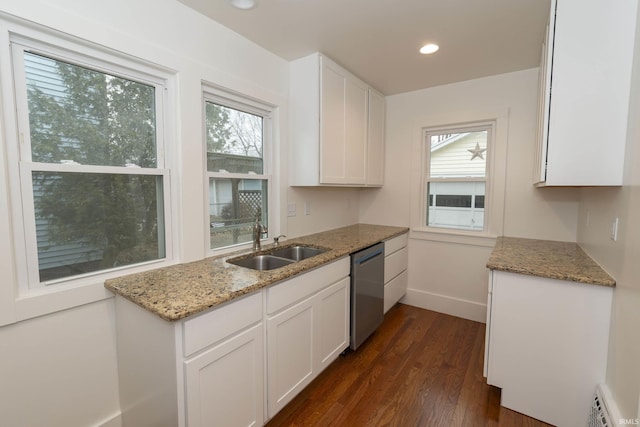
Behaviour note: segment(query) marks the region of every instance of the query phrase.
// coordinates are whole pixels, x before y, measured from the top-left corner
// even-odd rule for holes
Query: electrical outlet
[[[296,204],[294,203],[289,203],[287,208],[288,212],[288,217],[295,217],[296,215]]]
[[[613,241],[617,241],[617,237],[619,225],[619,218],[616,217],[612,222],[611,225],[611,232],[610,237]]]

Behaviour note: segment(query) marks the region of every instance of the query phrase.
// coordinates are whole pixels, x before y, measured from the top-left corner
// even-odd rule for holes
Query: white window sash
[[[16,246],[17,250],[24,249],[26,261],[23,266],[18,264],[19,296],[37,295],[57,288],[61,290],[93,283],[128,272],[140,271],[151,265],[165,265],[173,259],[171,190],[172,186],[170,170],[165,167],[165,132],[167,82],[169,75],[164,70],[86,45],[32,30],[27,30],[34,38],[13,33],[9,35],[11,50],[13,77],[13,86],[19,148],[16,153],[19,159],[15,159],[18,164],[19,185],[13,185],[15,199],[20,201],[20,216],[15,219],[16,239],[24,241]],[[163,209],[163,215],[158,216],[158,228],[164,230],[158,243],[164,247],[165,253],[164,258],[67,277],[46,282],[40,282],[32,178],[32,172],[52,172],[139,175],[161,176],[163,184],[162,203],[157,209]],[[155,91],[155,130],[156,168],[32,162],[31,143],[26,78],[24,63],[24,52],[29,52],[154,87]],[[55,46],[36,40],[48,38]]]
[[[461,125],[441,126],[425,129],[423,130],[422,145],[422,156],[423,162],[421,170],[422,176],[420,188],[420,224],[413,229],[420,231],[426,231],[445,232],[450,231],[455,234],[464,234],[475,235],[487,233],[489,224],[489,212],[485,207],[490,206],[491,194],[491,187],[490,182],[492,153],[495,130],[495,121],[488,121],[486,122],[471,123],[468,125]],[[428,185],[432,182],[485,182],[485,204],[482,230],[467,230],[463,228],[437,226],[429,226],[426,222],[428,207]],[[476,132],[477,131],[487,131],[487,152],[485,170],[485,175],[474,177],[470,176],[464,177],[430,177],[431,151],[431,136],[450,133]]]

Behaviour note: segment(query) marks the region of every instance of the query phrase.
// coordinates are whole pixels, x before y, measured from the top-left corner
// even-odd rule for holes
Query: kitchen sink
[[[269,254],[275,256],[290,259],[296,261],[300,261],[320,254],[326,252],[326,250],[307,246],[298,245],[294,246],[286,247],[278,249],[274,249],[269,252]]]
[[[270,255],[256,255],[246,258],[235,259],[227,260],[229,263],[243,267],[261,271],[274,269],[286,266],[295,262],[294,260],[282,258]]]
[[[303,245],[288,246],[290,247],[274,248],[264,254],[257,254],[250,256],[245,256],[227,260],[229,263],[243,267],[261,271],[277,269],[309,258],[321,254],[327,250]]]

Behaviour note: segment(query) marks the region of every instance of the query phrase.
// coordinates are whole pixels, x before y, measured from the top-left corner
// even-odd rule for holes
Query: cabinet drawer
[[[385,255],[387,256],[397,251],[402,248],[407,246],[408,242],[408,234],[406,233],[396,237],[389,240],[385,241]]]
[[[385,313],[405,295],[406,293],[408,281],[408,275],[406,270],[385,284],[384,293],[384,311]]]
[[[405,247],[390,255],[385,257],[385,267],[384,282],[386,283],[395,277],[403,271],[407,269],[408,263],[408,249]]]
[[[208,346],[217,342],[230,335],[262,320],[262,292],[259,291],[237,300],[232,301],[225,305],[186,321],[184,324],[184,355],[186,357]]]
[[[273,286],[267,289],[266,297],[267,313],[272,314],[279,310],[292,304],[315,293],[345,277],[349,276],[350,266],[350,261],[348,256],[332,263]]]

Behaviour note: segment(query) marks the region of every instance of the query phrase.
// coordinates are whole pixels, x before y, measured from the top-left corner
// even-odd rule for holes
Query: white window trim
[[[275,140],[274,127],[274,117],[276,110],[276,106],[266,102],[234,92],[216,85],[202,83],[202,105],[203,129],[202,133],[203,167],[205,174],[204,192],[205,208],[204,214],[206,234],[204,243],[207,256],[211,256],[252,247],[252,241],[235,245],[212,249],[210,243],[209,202],[209,179],[214,178],[231,179],[235,178],[244,179],[267,180],[267,216],[269,223],[268,236],[260,241],[265,241],[270,237],[278,234],[274,231],[278,222],[276,215],[276,206],[278,198],[274,183],[272,171],[273,165],[273,156]],[[263,117],[263,174],[224,173],[208,171],[207,162],[206,125],[205,114],[206,102],[211,102]]]
[[[415,131],[414,142],[412,148],[412,200],[410,237],[414,239],[489,247],[494,246],[496,237],[503,234],[504,213],[506,182],[506,168],[509,116],[509,109],[497,111],[489,111],[476,114],[453,114],[443,118],[439,121],[427,122]],[[426,180],[426,166],[424,162],[428,160],[428,153],[426,153],[425,135],[427,130],[459,129],[477,125],[493,123],[493,146],[488,149],[485,194],[485,226],[483,231],[476,231],[426,226],[423,220],[426,216],[425,184]]]
[[[0,265],[8,267],[6,281],[2,281],[0,292],[0,310],[7,315],[0,316],[0,325],[16,322],[112,297],[112,293],[104,288],[104,280],[174,264],[176,249],[172,233],[176,228],[175,220],[177,211],[171,202],[177,186],[171,179],[169,155],[175,154],[171,142],[175,138],[174,107],[175,73],[170,70],[106,48],[38,25],[0,14],[0,81],[4,129],[0,129],[0,138],[6,151],[0,154],[0,175],[7,178],[9,191],[6,197],[9,207],[8,235],[12,236],[12,256],[7,256]],[[37,250],[35,240],[35,214],[23,210],[23,204],[33,198],[33,194],[22,194],[21,186],[36,164],[31,162],[29,140],[19,136],[21,131],[28,128],[28,124],[18,123],[17,108],[27,108],[24,104],[26,98],[17,94],[13,87],[20,88],[19,84],[25,82],[24,75],[14,74],[11,44],[28,46],[29,50],[62,59],[66,61],[156,86],[160,84],[162,89],[156,89],[156,105],[158,121],[158,161],[162,168],[147,170],[140,168],[128,171],[124,168],[114,167],[70,166],[37,164],[37,170],[49,169],[59,171],[65,170],[107,173],[112,170],[121,173],[163,175],[165,238],[165,258],[109,270],[105,272],[96,272],[57,281],[53,286],[36,286],[32,279],[34,262],[37,270]],[[28,151],[28,157],[20,157]]]

